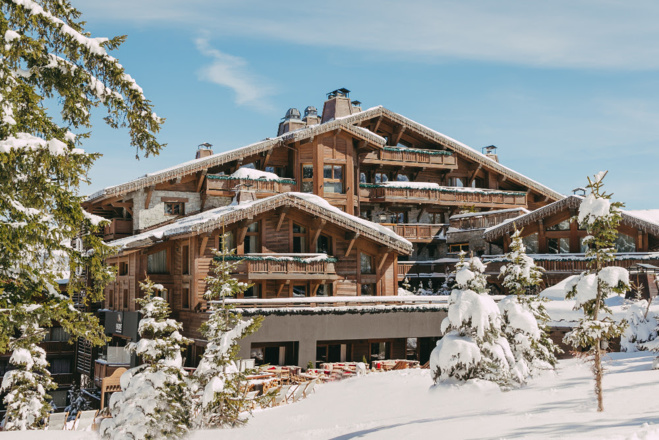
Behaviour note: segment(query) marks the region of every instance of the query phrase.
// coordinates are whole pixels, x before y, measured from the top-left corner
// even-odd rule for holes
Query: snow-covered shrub
[[[122,391],[112,394],[109,405],[112,418],[104,420],[101,426],[101,435],[107,439],[156,439],[181,438],[188,432],[191,426],[190,409],[192,405],[192,400],[186,373],[182,365],[181,349],[192,342],[180,334],[181,324],[175,320],[168,318],[170,311],[168,304],[163,298],[155,296],[155,292],[165,290],[162,285],[156,285],[148,278],[140,284],[145,296],[137,301],[141,307],[142,318],[138,330],[140,337],[139,341],[130,343],[126,349],[142,358],[143,364],[129,370],[121,376],[120,383]]]
[[[654,313],[648,311],[648,300],[640,300],[631,304],[625,316],[625,320],[628,325],[623,332],[621,336],[621,351],[626,352],[632,352],[650,350],[659,351],[659,342],[657,339],[659,323]]]
[[[509,252],[505,255],[509,263],[501,267],[499,277],[503,279],[502,285],[512,294],[498,303],[504,322],[503,331],[509,343],[515,358],[516,363],[513,369],[513,375],[519,382],[523,382],[538,369],[550,369],[554,367],[557,361],[554,354],[559,348],[554,345],[547,332],[546,324],[549,320],[541,298],[530,298],[525,295],[534,290],[541,283],[543,270],[535,264],[533,259],[526,254],[520,231],[515,228]]]
[[[0,392],[5,394],[4,401],[6,412],[4,429],[9,431],[22,430],[43,429],[46,423],[48,414],[51,410],[51,406],[48,402],[51,398],[46,392],[56,387],[47,368],[46,352],[36,344],[43,340],[46,331],[39,327],[38,315],[33,312],[41,306],[17,307],[13,316],[24,320],[20,328],[21,333],[19,337],[10,339],[9,347],[12,353],[9,362],[14,369],[6,372],[3,378],[0,388]]]
[[[585,255],[589,260],[589,271],[583,273],[566,284],[567,298],[576,300],[575,309],[583,309],[584,317],[576,327],[564,337],[564,342],[574,347],[586,350],[593,358],[594,364],[593,369],[596,381],[595,390],[598,400],[598,411],[603,411],[602,384],[603,371],[601,366],[602,342],[622,335],[626,322],[617,323],[610,318],[610,309],[606,308],[605,300],[612,295],[623,294],[630,290],[629,275],[626,269],[614,266],[605,267],[606,263],[615,260],[615,242],[618,235],[617,228],[622,218],[620,210],[622,203],[610,201],[611,195],[603,193],[602,180],[607,172],[599,172],[592,180],[588,177],[590,193],[580,205],[578,216],[579,225],[587,230],[588,235],[582,242],[589,247]]]
[[[75,418],[76,414],[79,412],[88,410],[92,409],[89,403],[85,398],[81,388],[74,382],[68,392],[69,405],[65,408],[65,412],[69,412],[69,419]]]
[[[501,330],[502,322],[499,309],[494,301],[488,294],[486,288],[485,265],[475,256],[465,263],[465,253],[461,252],[455,273],[456,287],[451,294],[448,315],[442,323],[441,330],[444,335],[438,342],[430,357],[430,370],[436,384],[448,380],[466,381],[472,379],[480,379],[492,381],[502,386],[512,386],[511,367],[516,362],[509,345]]]
[[[201,428],[235,427],[248,421],[242,416],[249,411],[253,402],[246,400],[244,390],[247,386],[245,372],[238,369],[235,362],[238,358],[239,347],[236,341],[255,332],[260,326],[263,318],[259,316],[244,320],[241,314],[236,312],[232,305],[225,304],[224,299],[244,292],[251,286],[237,280],[231,276],[232,269],[239,263],[225,259],[233,253],[225,248],[214,252],[213,275],[206,278],[208,289],[204,296],[209,302],[210,317],[202,326],[201,331],[209,343],[194,374],[195,408],[195,425]]]

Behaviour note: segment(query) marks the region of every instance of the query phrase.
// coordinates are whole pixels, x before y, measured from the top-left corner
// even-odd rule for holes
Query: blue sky
[[[493,144],[499,147],[500,162],[564,194],[586,183],[586,175],[609,169],[607,189],[630,209],[659,208],[659,75],[659,3],[648,1],[627,2],[608,0],[586,1],[403,1],[267,2],[207,0],[117,0],[98,2],[75,0],[93,36],[129,35],[126,43],[114,54],[143,88],[159,115],[168,118],[158,138],[169,145],[159,157],[135,161],[126,132],[103,127],[99,114],[86,150],[104,153],[92,171],[89,192],[194,158],[197,144],[210,141],[217,153],[276,135],[277,124],[289,107],[322,106],[326,92],[346,86],[365,108],[382,105],[476,148]]]

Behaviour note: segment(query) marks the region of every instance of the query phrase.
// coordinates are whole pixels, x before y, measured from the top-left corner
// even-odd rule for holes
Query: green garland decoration
[[[291,261],[304,264],[310,264],[316,262],[322,262],[335,263],[339,260],[333,257],[329,257],[325,259],[321,260],[311,261],[306,261],[313,257],[306,258],[285,256],[285,257],[264,256],[238,255],[228,255],[220,257],[216,256],[213,258],[217,261],[223,260],[226,261],[280,261],[278,262],[287,261]]]
[[[264,316],[285,316],[296,315],[300,316],[315,315],[366,315],[392,313],[411,313],[446,312],[448,309],[448,305],[436,305],[421,307],[393,305],[394,306],[359,306],[363,308],[353,308],[341,306],[337,307],[311,307],[287,308],[283,309],[274,307],[270,308],[262,308],[258,307],[252,308],[242,308],[238,307],[234,309],[244,316],[253,316],[257,315]]]
[[[437,156],[441,155],[446,156],[452,156],[454,152],[443,150],[429,150],[409,148],[405,148],[389,146],[385,146],[383,149],[384,151],[397,152],[407,152],[424,154],[432,156]]]
[[[515,191],[511,191],[489,190],[485,191],[481,190],[476,190],[462,191],[457,187],[443,187],[435,188],[431,187],[425,188],[419,188],[403,186],[391,186],[379,184],[360,183],[360,188],[379,188],[402,189],[418,189],[427,190],[445,193],[462,193],[489,194],[519,196],[526,196],[526,192]]]
[[[297,182],[292,179],[283,178],[276,180],[270,180],[263,178],[256,179],[252,178],[239,178],[231,176],[221,175],[207,175],[207,178],[214,180],[242,180],[251,181],[270,182],[274,182],[288,184],[294,184]]]

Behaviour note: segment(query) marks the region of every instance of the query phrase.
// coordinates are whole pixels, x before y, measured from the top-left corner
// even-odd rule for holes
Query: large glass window
[[[167,274],[167,250],[163,250],[152,254],[147,255],[147,274]]]
[[[448,180],[448,186],[455,187],[464,187],[465,185],[462,177],[450,177]]]
[[[375,176],[375,182],[376,184],[389,182],[388,181],[388,176],[386,173],[380,172],[376,172],[374,178]]]
[[[314,172],[312,164],[302,164],[302,183],[301,192],[313,193],[313,178]]]
[[[523,243],[526,249],[526,254],[535,254],[539,253],[539,245],[538,234],[534,233],[522,238]]]
[[[370,355],[371,353],[371,360],[384,360],[389,358],[390,348],[391,350],[391,344],[388,342],[376,342],[370,344],[371,346]]]
[[[324,187],[324,191],[327,193],[332,193],[343,194],[343,165],[324,165],[323,171]]]
[[[579,237],[580,252],[582,253],[586,253],[588,251],[589,247],[588,245],[584,243],[584,241],[585,237]]]
[[[256,253],[260,252],[259,235],[259,222],[254,222],[248,226],[244,241],[244,254],[252,253]]]
[[[376,295],[376,284],[361,284],[361,295],[364,296],[372,296]]]
[[[307,286],[305,285],[293,285],[293,296],[296,297],[306,297],[307,295]]]
[[[361,274],[373,274],[374,272],[373,261],[373,257],[372,256],[362,252],[361,254],[360,252],[360,268]]]
[[[616,239],[615,245],[618,252],[636,252],[636,244],[634,238],[625,234],[619,233]]]
[[[570,230],[570,220],[565,220],[557,224],[546,228],[549,231],[565,231]]]
[[[332,296],[333,292],[333,285],[331,284],[321,284],[318,288],[317,292],[317,296],[327,297],[328,296]]]
[[[566,253],[570,253],[569,238],[548,238],[547,241],[548,253],[553,254]]]
[[[258,284],[254,284],[248,289],[244,292],[244,297],[247,298],[260,298],[260,287],[262,287]]]
[[[331,243],[331,237],[327,236],[328,235],[320,234],[317,240],[316,247],[316,252],[319,253],[324,253],[330,255],[332,254]]]
[[[307,252],[306,239],[306,228],[296,224],[293,224],[293,253],[303,253]]]

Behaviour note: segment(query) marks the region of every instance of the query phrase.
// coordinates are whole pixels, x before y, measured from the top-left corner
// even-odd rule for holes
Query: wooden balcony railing
[[[75,352],[75,346],[65,341],[43,341],[38,345],[42,348],[48,353]]]
[[[406,166],[418,166],[428,168],[439,168],[452,169],[457,168],[457,160],[456,156],[447,151],[431,150],[424,150],[407,148],[385,147],[384,149],[372,152],[366,155],[362,161],[363,164],[405,165]]]
[[[444,277],[448,273],[453,270],[457,259],[445,259],[446,261],[431,262],[421,261],[398,261],[398,279],[400,281],[407,277],[433,277],[431,278]]]
[[[444,230],[449,226],[444,224],[400,223],[397,224],[393,223],[381,223],[381,225],[387,227],[409,241],[414,242],[430,242],[435,239]]]
[[[103,233],[104,240],[112,240],[129,236],[133,234],[133,223],[132,219],[116,218],[112,219],[110,224],[104,227],[104,235]]]
[[[243,256],[236,256],[235,258],[242,262],[235,269],[236,273],[245,275],[249,280],[270,279],[279,279],[332,280],[340,278],[336,275],[335,264],[336,260],[323,254],[261,254],[250,254]]]
[[[59,373],[55,374],[51,374],[51,376],[54,382],[59,385],[70,385],[73,383],[74,379],[74,374],[72,373]]]
[[[529,255],[533,258],[536,265],[544,268],[546,273],[569,274],[578,274],[589,269],[588,266],[588,260],[584,259],[584,254],[537,254],[535,255]],[[639,263],[649,263],[654,265],[658,264],[656,260],[648,261],[647,256],[650,254],[644,253],[621,253],[616,255],[616,260],[604,264],[607,266],[615,266],[627,269]],[[489,273],[499,272],[500,267],[506,263],[498,257],[486,256],[483,261],[488,264],[487,271]]]
[[[360,184],[360,197],[375,203],[381,202],[418,203],[441,205],[465,205],[479,207],[513,208],[527,206],[526,193],[524,192],[483,189],[474,190],[470,189],[450,187],[409,188],[405,187],[387,186],[376,184]]]
[[[211,192],[215,191],[222,192],[233,192],[238,185],[250,185],[249,189],[258,193],[274,194],[295,191],[295,181],[288,179],[282,179],[278,181],[273,181],[258,179],[238,179],[227,176],[207,176],[206,183],[206,191]]]

